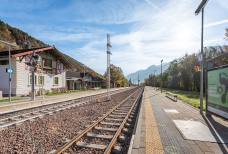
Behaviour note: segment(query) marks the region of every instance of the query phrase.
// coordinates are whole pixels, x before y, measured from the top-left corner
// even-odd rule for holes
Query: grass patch
[[[84,91],[92,91],[94,90],[89,90],[83,89],[85,90],[71,90],[64,92],[56,93],[50,92],[44,95],[47,96],[52,96],[61,95],[65,94],[76,93]]]
[[[199,109],[200,107],[200,99],[199,92],[186,91],[178,90],[169,89],[165,89],[165,91],[172,93],[177,95],[178,99],[182,100],[182,101],[187,103],[194,107]],[[203,110],[205,111],[206,107],[206,100],[204,96]]]
[[[9,102],[9,99],[7,98],[2,98],[4,99],[0,99],[0,102]],[[20,98],[11,98],[11,101],[16,101],[22,99]]]

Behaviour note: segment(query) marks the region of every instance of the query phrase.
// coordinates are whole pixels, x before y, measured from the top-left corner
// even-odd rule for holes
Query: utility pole
[[[35,52],[35,50],[33,50],[32,56],[31,56],[29,64],[31,67],[32,79],[31,94],[32,101],[35,101],[35,93],[36,95],[35,88],[35,71],[36,71],[39,58],[39,54],[38,56]]]
[[[109,95],[110,85],[110,62],[111,48],[112,46],[110,40],[110,34],[107,34],[107,77],[108,75],[107,84],[107,91],[108,99],[111,100],[110,93]]]
[[[163,58],[161,61],[161,84],[160,82],[161,94],[162,92],[162,81],[163,83],[162,78],[162,66]]]
[[[9,64],[9,68],[6,69],[8,74],[9,74],[9,95],[8,93],[9,97],[9,102],[11,103],[12,88],[11,84],[12,86],[12,74],[13,70],[12,70],[11,55],[11,46],[14,47],[15,47],[17,46],[13,44],[5,41],[0,40],[0,43],[6,44],[8,47],[8,56]]]
[[[204,54],[203,50],[204,44],[203,45],[204,41],[203,42],[204,38],[204,9],[208,1],[209,0],[202,0],[200,4],[196,10],[195,13],[197,15],[201,12],[202,17],[201,18],[201,58],[200,56],[201,64],[200,80],[200,112],[202,115],[203,111],[203,99],[204,91],[203,93],[204,85],[203,81],[204,77]]]

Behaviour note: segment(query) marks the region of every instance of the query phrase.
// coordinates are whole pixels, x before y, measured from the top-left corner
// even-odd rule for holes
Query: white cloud
[[[205,28],[209,28],[212,27],[217,26],[228,23],[228,19],[223,20],[218,21],[210,23],[209,22],[206,26],[205,24]]]
[[[73,44],[82,41],[87,42],[79,47],[64,47],[69,49],[68,53],[72,56],[99,72],[103,74],[106,68],[106,33],[111,33],[111,41],[113,46],[112,51],[111,62],[123,68],[124,73],[128,74],[139,69],[143,69],[153,64],[159,64],[161,59],[167,62],[173,59],[181,57],[186,53],[190,53],[197,52],[200,47],[200,23],[201,16],[195,16],[194,12],[200,0],[169,0],[163,1],[157,0],[146,0],[142,1],[132,0],[122,0],[118,1],[100,1],[96,3],[92,3],[91,1],[84,1],[80,3],[77,1],[72,1],[72,3],[66,7],[61,9],[48,11],[50,18],[53,17],[57,18],[65,25],[60,25],[51,30],[46,27],[42,27],[42,30],[37,29],[36,35],[40,39],[60,44],[69,43]],[[214,35],[209,37],[205,36],[205,45],[223,43],[222,38]],[[208,20],[211,21],[218,21],[206,24],[206,27],[214,27],[218,25],[227,23],[227,20]],[[66,26],[68,22],[74,23],[78,27],[70,26]],[[222,5],[227,2],[225,0],[219,0],[219,4]],[[125,26],[126,31],[123,30],[121,26]],[[90,26],[88,27],[84,26],[83,24]]]

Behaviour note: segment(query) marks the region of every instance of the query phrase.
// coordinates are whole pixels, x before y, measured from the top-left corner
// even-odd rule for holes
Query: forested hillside
[[[46,44],[41,41],[36,39],[32,37],[26,33],[16,28],[12,27],[9,25],[0,20],[0,40],[3,40],[14,44],[17,45],[16,49],[22,48],[37,47],[46,46]],[[4,44],[0,43],[0,51],[5,50],[7,50],[7,46]]]
[[[200,53],[195,53],[190,55],[186,54],[185,56],[178,59],[172,61],[169,66],[167,70],[163,72],[162,79],[163,87],[179,90],[192,91],[199,91],[200,89],[200,63],[198,59]],[[228,46],[223,45],[225,46],[217,46],[205,47],[204,49],[205,67],[209,67],[208,63],[207,61],[213,58],[218,57],[216,61],[212,61],[212,65],[220,66],[221,65],[227,65],[228,63]],[[145,84],[147,85],[160,87],[161,76],[159,75],[155,76],[152,74],[145,80]],[[226,29],[226,34],[225,32],[226,40],[228,37],[228,29]],[[206,81],[204,77],[204,82]],[[220,55],[224,55],[225,56],[220,56]]]
[[[132,81],[133,83],[137,84],[138,82],[138,77],[140,81],[140,83],[143,83],[145,79],[149,77],[150,74],[160,74],[161,70],[161,65],[152,65],[147,68],[143,70],[139,70],[135,72],[128,75],[127,74],[127,79]],[[163,71],[167,69],[169,65],[169,63],[163,63]]]

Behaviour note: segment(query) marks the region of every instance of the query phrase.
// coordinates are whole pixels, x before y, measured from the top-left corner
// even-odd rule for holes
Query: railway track
[[[89,103],[97,103],[105,101],[107,101],[107,93],[103,93],[101,94],[95,95],[74,99],[70,101],[66,101],[53,104],[32,108],[22,110],[0,115],[0,129],[4,129],[9,127],[11,126],[18,125],[26,121],[31,121],[37,118],[41,118],[46,115],[51,115],[57,112],[75,107],[91,104]],[[118,90],[110,92],[110,95],[112,95],[123,92],[128,90],[130,89],[120,89],[122,90]]]
[[[84,153],[82,154],[91,153],[99,154],[102,153],[106,154],[113,153],[125,153],[127,152],[126,148],[127,144],[126,143],[130,133],[133,128],[134,123],[137,113],[137,108],[139,104],[142,94],[144,88],[140,88],[126,98],[117,105],[110,110],[100,118],[78,134],[71,140],[63,146],[56,150],[49,152],[57,154],[68,153],[78,153],[76,154]]]

